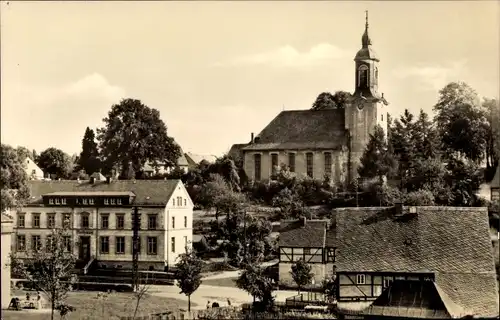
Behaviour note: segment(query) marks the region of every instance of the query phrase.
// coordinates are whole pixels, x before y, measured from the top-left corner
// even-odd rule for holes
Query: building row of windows
[[[48,213],[46,216],[46,228],[56,228],[56,213]],[[31,228],[40,228],[41,224],[41,213],[32,213]],[[17,216],[17,225],[16,223],[17,228],[23,228],[27,227],[26,224],[26,213],[18,213]],[[66,227],[70,227],[71,215],[68,213],[63,213],[63,225]]]
[[[393,280],[393,279],[398,280],[402,280],[407,279],[403,276],[392,276],[390,277],[384,277],[383,280],[383,286],[384,288],[388,287],[392,284]],[[366,275],[364,274],[357,274],[356,277],[356,284],[359,285],[363,285],[367,284],[366,279]],[[425,281],[432,281],[432,278],[428,276],[420,277]]]
[[[27,241],[28,239],[26,235],[17,235],[16,240],[16,252],[24,252],[28,249],[28,245]],[[39,251],[43,249],[42,240],[41,235],[31,235],[30,242],[30,249],[34,251]],[[64,249],[68,252],[72,251],[73,246],[72,237],[70,236],[64,236],[63,241]],[[46,239],[45,249],[49,251],[53,248],[52,240],[51,236],[47,236]]]
[[[96,202],[94,198],[76,198],[75,201],[76,205],[94,205]],[[120,198],[105,198],[103,202],[105,206],[106,205],[122,205],[122,199]],[[49,198],[49,204],[52,205],[66,205],[67,203],[67,199],[65,198]]]
[[[255,180],[257,181],[261,180],[262,162],[261,154],[254,154],[254,170]],[[313,177],[314,167],[314,155],[311,151],[306,154],[306,173],[308,177]],[[332,152],[324,152],[324,171],[326,176],[331,176],[332,172]],[[296,171],[296,153],[288,153],[288,166],[291,173]],[[275,174],[275,168],[277,168],[279,164],[278,161],[278,154],[272,153],[270,159],[271,163],[271,168],[273,168],[273,174]]]
[[[158,237],[146,237],[146,253],[149,255],[158,255]],[[114,236],[115,244],[115,254],[126,254],[126,236]],[[100,244],[100,254],[110,254],[110,240],[113,238],[109,236],[102,236],[99,238]],[[172,253],[176,253],[176,237],[171,237],[171,244],[170,248]],[[139,238],[137,247],[139,255],[142,251],[142,247],[141,238]],[[188,247],[188,237],[184,235],[184,248]],[[130,254],[133,254],[133,243],[130,247]],[[132,242],[134,238],[129,237],[130,241]]]
[[[147,230],[154,230],[158,229],[158,214],[148,214],[147,219]],[[90,213],[81,213],[80,228],[87,229],[91,227],[90,220]],[[125,214],[115,214],[115,229],[125,229]],[[46,224],[47,228],[56,228],[56,213],[48,213],[46,216]],[[101,216],[101,220],[100,229],[110,229],[110,215],[104,212]],[[26,228],[26,213],[17,213],[17,228]],[[31,228],[40,228],[41,213],[32,213]],[[65,227],[70,227],[71,223],[71,215],[68,213],[63,214],[63,219]],[[172,229],[175,229],[176,221],[176,217],[171,217],[171,225]],[[184,216],[183,224],[186,229],[188,226],[188,220],[187,216]]]

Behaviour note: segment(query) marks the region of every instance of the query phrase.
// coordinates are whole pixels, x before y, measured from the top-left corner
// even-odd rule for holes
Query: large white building
[[[10,287],[11,271],[10,264],[11,242],[12,226],[13,222],[11,218],[3,213],[2,212],[1,219],[1,284],[1,308],[5,309],[9,307],[11,296]]]
[[[186,246],[191,247],[192,237],[193,204],[181,180],[114,180],[109,179],[102,181],[93,178],[89,181],[29,181],[31,195],[29,203],[20,211],[15,213],[15,222],[13,238],[13,251],[21,257],[28,251],[45,243],[53,227],[62,227],[63,221],[69,221],[70,235],[68,239],[68,250],[72,250],[83,264],[92,260],[99,266],[109,268],[130,268],[132,263],[132,213],[135,206],[139,207],[141,219],[139,234],[140,239],[139,268],[145,270],[154,270],[163,271],[166,267],[175,265],[179,254],[184,253]]]

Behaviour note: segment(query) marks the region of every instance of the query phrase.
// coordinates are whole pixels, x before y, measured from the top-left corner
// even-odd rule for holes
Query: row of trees
[[[174,139],[167,134],[167,127],[161,118],[159,111],[143,104],[140,100],[132,99],[123,99],[120,103],[113,105],[107,117],[103,119],[104,126],[95,131],[87,126],[82,142],[82,152],[78,155],[70,156],[60,149],[51,147],[38,154],[35,150],[31,151],[24,147],[19,147],[17,150],[23,161],[29,156],[45,173],[56,179],[67,179],[73,177],[87,178],[91,174],[95,172],[101,172],[105,174],[119,173],[121,178],[126,179],[139,177],[146,162],[150,162],[154,166],[163,165],[174,168],[181,153],[181,149]]]

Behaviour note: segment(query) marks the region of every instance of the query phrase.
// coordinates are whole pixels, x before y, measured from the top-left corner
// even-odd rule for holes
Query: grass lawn
[[[75,307],[76,311],[70,314],[66,319],[85,320],[92,320],[96,319],[103,320],[116,320],[126,316],[133,316],[136,302],[133,293],[111,293],[105,301],[97,299],[97,292],[85,292],[72,292],[68,294],[68,304]],[[146,295],[142,299],[138,309],[137,316],[143,316],[152,313],[156,313],[170,311],[175,311],[181,308],[187,310],[187,302],[175,299]],[[2,320],[46,320],[50,319],[50,311],[47,313],[41,313],[26,311],[12,311],[2,310]],[[60,319],[58,313],[56,312],[54,319]]]
[[[232,287],[236,288],[236,285],[235,280],[238,278],[234,277],[229,277],[231,278],[223,278],[217,279],[203,280],[202,284],[205,285],[213,286],[228,287]]]

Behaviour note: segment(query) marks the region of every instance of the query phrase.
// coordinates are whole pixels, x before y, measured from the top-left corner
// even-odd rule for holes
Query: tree
[[[421,189],[423,190],[413,191],[408,193],[404,195],[404,203],[405,205],[414,206],[430,206],[435,204],[435,199],[433,193],[429,190]]]
[[[78,159],[78,164],[79,168],[85,170],[86,173],[90,175],[100,170],[100,163],[98,150],[98,146],[95,140],[95,134],[93,130],[87,127],[82,141],[82,150]]]
[[[66,227],[69,222],[63,221],[63,228],[57,228],[52,230],[45,245],[41,244],[34,244],[31,249],[26,248],[26,258],[22,259],[14,254],[11,255],[11,267],[14,273],[27,280],[31,283],[33,287],[45,294],[51,305],[51,319],[54,319],[54,311],[59,310],[61,314],[75,309],[65,304],[66,297],[76,279],[76,275],[72,274],[75,266],[76,258],[72,251],[71,232]]]
[[[185,294],[188,298],[188,311],[190,311],[191,306],[191,302],[190,297],[198,288],[201,285],[202,281],[201,273],[203,265],[203,261],[197,257],[193,249],[186,247],[186,253],[181,254],[178,258],[179,260],[176,267],[177,267],[175,274],[177,280],[177,284],[181,290],[180,294]]]
[[[231,190],[228,184],[220,174],[210,174],[209,181],[202,187],[200,199],[206,209],[215,209],[215,216],[217,221],[220,213],[224,213],[228,214],[234,213],[240,210],[245,206],[246,200],[245,196],[238,192]]]
[[[427,114],[421,109],[418,117],[413,126],[412,139],[413,143],[415,147],[415,156],[424,159],[436,158],[439,154],[439,138],[438,133],[432,121]]]
[[[456,153],[451,155],[446,165],[447,173],[445,180],[450,188],[451,194],[450,205],[455,206],[474,206],[477,200],[476,191],[479,187],[482,179],[480,173],[478,164]]]
[[[161,163],[168,167],[172,167],[176,165],[178,159],[181,155],[180,147],[175,143],[174,139],[167,135],[167,127],[160,117],[159,111],[148,107],[139,100],[133,99],[123,99],[119,104],[113,105],[106,118],[103,119],[105,126],[97,130],[98,134],[98,140],[102,158],[105,163],[105,168],[108,172],[113,168],[117,168],[120,170],[122,179],[129,173],[129,166],[133,169],[134,173],[139,173],[146,162],[148,161],[155,165]]]
[[[16,149],[16,151],[19,157],[20,161],[24,162],[23,161],[27,158],[31,158],[29,159],[34,160],[36,159],[33,159],[33,153],[27,148],[22,146],[18,146]]]
[[[311,283],[311,281],[313,278],[312,267],[308,264],[302,259],[300,259],[291,266],[291,270],[290,274],[291,274],[294,281],[297,284],[298,288],[298,292],[300,295],[301,288]]]
[[[395,120],[392,128],[390,137],[391,141],[391,146],[394,151],[394,155],[398,157],[399,166],[398,164],[399,177],[402,181],[402,185],[407,180],[408,172],[412,165],[412,162],[415,157],[415,152],[417,147],[414,143],[414,127],[415,125],[413,121],[414,116],[410,113],[408,109],[405,109],[404,113],[400,118]]]
[[[46,173],[57,176],[56,178],[64,179],[68,178],[71,168],[70,157],[66,153],[59,149],[51,147],[43,151],[38,158],[38,164],[41,169]]]
[[[336,298],[337,286],[336,277],[337,279],[335,267],[332,268],[334,268],[332,274],[325,279],[322,283],[322,288],[324,293],[326,297],[329,302],[333,302]]]
[[[273,306],[274,302],[274,298],[272,294],[273,288],[272,280],[266,276],[263,268],[255,264],[247,264],[244,270],[235,282],[236,282],[237,287],[249,293],[253,298],[255,303],[256,297],[262,304],[264,309],[269,309]]]
[[[147,275],[144,284],[137,286],[135,293],[136,305],[134,310],[133,319],[134,320],[135,320],[140,303],[143,297],[145,296],[149,289],[149,285],[147,284],[148,280],[148,279]]]
[[[319,94],[316,99],[311,108],[311,110],[315,110],[338,109],[344,109],[351,95],[350,93],[343,91],[337,91],[334,95],[329,92],[324,92]]]
[[[439,92],[440,96],[438,103],[433,107],[436,114],[436,122],[442,146],[447,156],[456,151],[463,153],[470,159],[476,162],[482,160],[485,153],[488,133],[488,125],[486,115],[480,105],[479,98],[474,89],[462,82],[452,82],[446,86]]]
[[[485,98],[482,106],[485,111],[489,126],[488,131],[486,147],[486,160],[487,168],[497,168],[500,157],[500,103],[495,99],[489,99]],[[495,170],[490,170],[493,172]]]
[[[371,179],[378,177],[381,182],[383,178],[392,174],[397,166],[393,155],[388,150],[384,132],[380,126],[376,126],[373,134],[370,134],[370,139],[366,148],[360,160],[360,166],[358,169],[359,177]]]
[[[24,168],[24,164],[20,159],[15,149],[8,145],[1,144],[1,156],[0,160],[1,166],[0,174],[1,180],[1,213],[5,212],[10,209],[22,206],[29,196],[28,183],[28,177]]]

